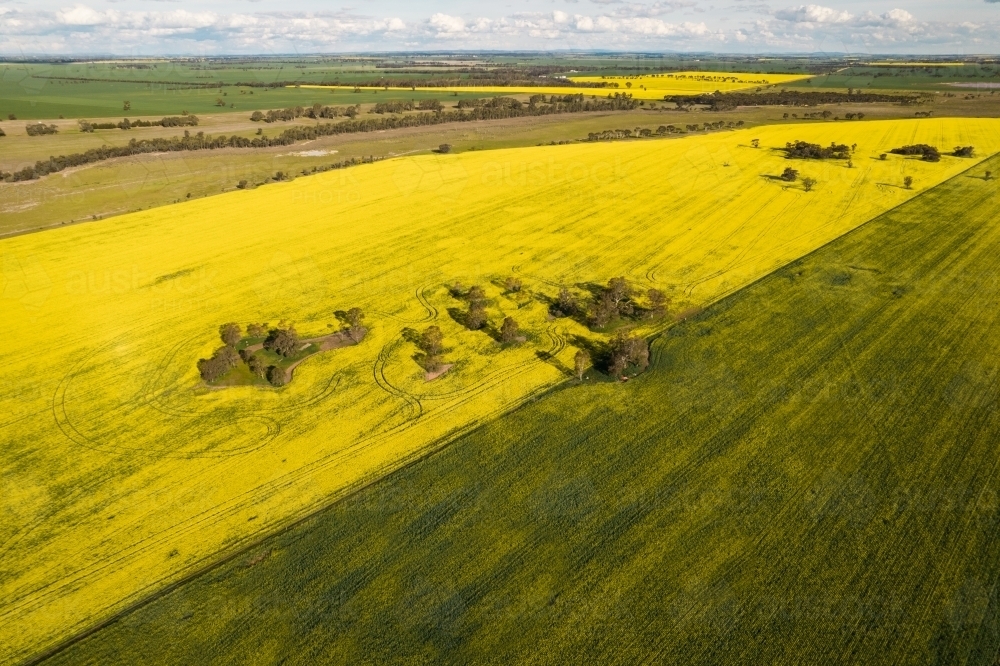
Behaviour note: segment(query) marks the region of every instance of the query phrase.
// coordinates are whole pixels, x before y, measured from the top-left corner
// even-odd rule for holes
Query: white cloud
[[[823,6],[810,4],[780,10],[775,13],[776,18],[788,22],[818,24],[844,23],[850,21],[853,17],[850,13]]]
[[[97,25],[108,22],[113,13],[106,14],[98,12],[87,6],[83,5],[75,5],[74,7],[60,10],[56,15],[59,22],[67,25],[80,26],[84,26]]]
[[[459,17],[456,17],[441,13],[437,13],[432,15],[429,21],[430,25],[438,31],[442,33],[460,33],[465,31],[465,21]]]

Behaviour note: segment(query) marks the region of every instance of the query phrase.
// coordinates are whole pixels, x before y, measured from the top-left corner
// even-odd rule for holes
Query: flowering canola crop
[[[0,308],[8,324],[0,377],[5,387],[0,437],[0,663],[24,658],[250,541],[440,446],[458,434],[563,380],[573,361],[572,335],[593,335],[569,319],[549,319],[543,297],[569,286],[625,275],[641,288],[660,287],[672,298],[672,311],[706,305],[978,162],[945,156],[938,164],[882,153],[902,144],[975,145],[980,156],[1000,150],[1000,120],[923,119],[768,127],[674,139],[579,144],[402,158],[0,241]],[[366,311],[369,333],[361,344],[318,354],[299,366],[293,382],[281,389],[247,386],[210,391],[199,382],[194,363],[217,346],[215,331],[222,322],[294,320],[301,335],[312,338],[337,326],[334,312],[356,306]],[[491,322],[515,316],[527,342],[505,349],[484,332],[463,330],[449,312],[464,305],[447,292],[454,281],[485,286]],[[433,323],[444,331],[444,358],[455,366],[440,378],[426,383],[409,334]],[[779,148],[795,140],[857,144],[853,169],[841,161],[786,160]],[[812,192],[776,178],[789,164],[818,182]],[[499,284],[511,274],[523,279],[524,294],[505,296]],[[912,191],[902,186],[904,176],[915,178]]]
[[[602,88],[589,88],[554,85],[550,86],[471,86],[398,88],[388,90],[435,92],[447,93],[456,92],[475,93],[487,95],[535,94],[554,95],[581,94],[602,97],[615,92],[627,92],[637,99],[660,100],[667,95],[696,95],[719,90],[723,92],[750,89],[810,78],[806,75],[712,72],[678,72],[666,74],[638,76],[614,76],[568,77],[573,83],[604,83],[609,85]],[[301,88],[332,88],[353,90],[355,86],[331,86],[302,84]],[[377,87],[361,87],[362,90],[384,90]]]

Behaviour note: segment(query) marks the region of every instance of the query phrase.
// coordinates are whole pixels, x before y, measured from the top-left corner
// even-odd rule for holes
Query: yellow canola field
[[[661,99],[666,95],[694,95],[718,91],[729,92],[776,85],[811,78],[811,75],[711,72],[686,71],[682,72],[635,76],[593,76],[569,77],[574,83],[606,83],[618,90],[632,93],[639,98],[651,98],[640,96],[655,93],[654,99]]]
[[[27,657],[238,547],[434,449],[456,435],[566,378],[573,357],[572,335],[589,333],[569,319],[549,319],[544,300],[560,287],[626,275],[639,286],[667,289],[677,310],[710,303],[977,162],[949,157],[936,164],[878,154],[898,145],[921,142],[947,147],[972,144],[984,155],[1000,149],[1000,120],[925,119],[768,127],[675,139],[580,144],[401,158],[0,241],[0,308],[7,323],[0,376],[4,389],[0,433],[0,664]],[[302,335],[316,335],[335,325],[334,310],[363,307],[371,333],[360,345],[312,356],[283,390],[249,387],[208,391],[199,385],[194,363],[217,346],[216,328],[225,321],[294,321]],[[485,285],[491,322],[514,315],[528,340],[505,350],[486,333],[465,331],[452,317],[464,305],[450,296],[446,284]],[[433,322],[443,328],[450,373],[425,383],[408,336]],[[788,162],[777,149],[794,139],[858,144],[853,170],[841,162]],[[819,181],[813,193],[772,178],[790,164]],[[511,274],[524,279],[525,295],[505,297],[498,283]],[[913,192],[899,186],[906,174],[916,179]]]
[[[489,95],[542,94],[549,95],[583,94],[589,96],[605,97],[616,92],[629,92],[635,99],[660,100],[667,95],[695,95],[718,90],[725,92],[748,89],[809,78],[809,75],[760,74],[709,72],[679,72],[667,74],[639,76],[569,77],[571,81],[581,83],[608,83],[608,88],[587,88],[555,85],[542,87],[464,86],[456,87],[441,87],[389,88],[390,92],[411,90],[444,93],[459,92]],[[329,88],[354,90],[354,86],[331,86],[302,84],[301,88]],[[362,87],[363,90],[384,90],[377,87]]]

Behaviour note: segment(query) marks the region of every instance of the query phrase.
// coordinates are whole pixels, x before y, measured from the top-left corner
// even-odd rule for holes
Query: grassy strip
[[[183,137],[159,138],[132,140],[125,146],[104,146],[81,153],[52,157],[14,172],[0,172],[0,181],[13,182],[31,180],[72,167],[121,157],[164,152],[215,150],[227,148],[264,148],[288,146],[300,141],[311,140],[322,137],[362,132],[372,132],[451,123],[569,113],[636,109],[639,103],[629,98],[587,101],[575,99],[543,106],[528,106],[520,108],[500,107],[478,107],[468,111],[455,111],[363,119],[288,128],[276,137],[210,136],[201,132],[192,136],[187,131]]]
[[[991,353],[999,328],[997,274],[996,184],[963,174],[774,274],[672,330],[654,344],[654,371],[631,383],[576,386],[552,394],[467,436],[455,445],[366,489],[303,527],[267,541],[256,551],[184,586],[55,657],[57,663],[148,663],[341,660],[483,662],[656,661],[660,663],[990,663],[1000,644],[997,527],[997,445],[1000,360]]]

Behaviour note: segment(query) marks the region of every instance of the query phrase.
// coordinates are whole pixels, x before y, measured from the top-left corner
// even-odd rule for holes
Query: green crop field
[[[982,173],[1000,170],[996,157],[911,200],[675,326],[654,341],[652,371],[628,383],[572,382],[456,441],[451,447],[404,468],[297,527],[255,545],[219,568],[179,586],[56,655],[51,663],[409,663],[994,664],[1000,647],[998,430],[1000,426],[1000,309],[1000,187]]]
[[[937,67],[905,67],[855,66],[837,69],[811,80],[798,81],[784,84],[788,87],[804,90],[826,88],[842,89],[851,87],[866,90],[932,91],[975,92],[948,84],[953,83],[987,85],[1000,83],[1000,68],[995,64],[984,65],[974,64],[967,64],[959,66]],[[984,90],[988,95],[990,90]]]

